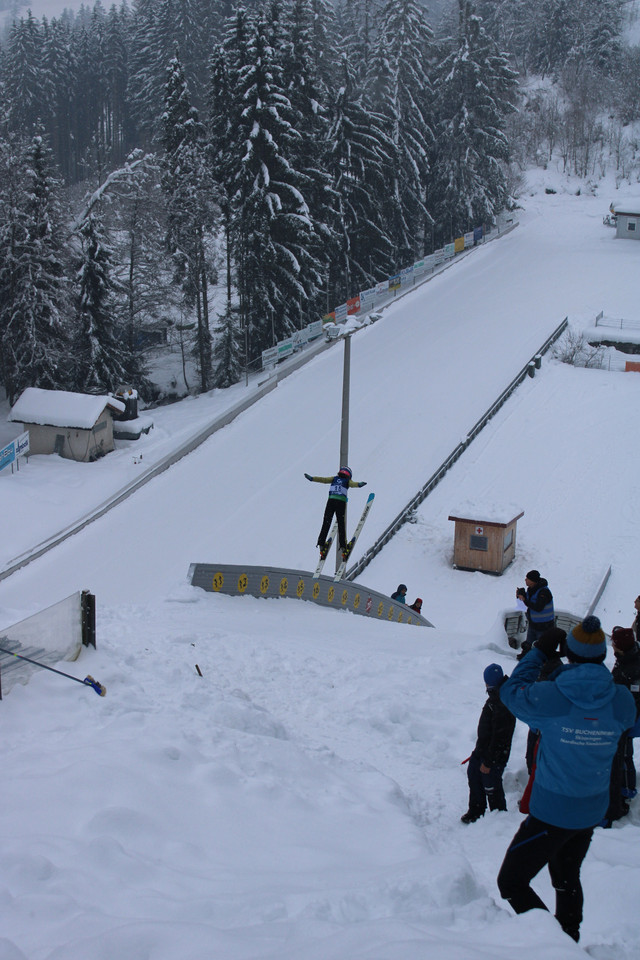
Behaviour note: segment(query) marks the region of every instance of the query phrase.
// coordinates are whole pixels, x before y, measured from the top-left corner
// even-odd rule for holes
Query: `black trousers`
[[[317,543],[320,547],[325,545],[328,536],[332,521],[335,515],[338,525],[338,534],[340,549],[342,550],[346,549],[347,542],[346,537],[346,524],[345,520],[346,512],[346,501],[329,498],[326,505],[321,529]]]
[[[504,767],[495,765],[491,767],[489,774],[483,774],[480,769],[482,758],[474,752],[471,756],[468,765],[467,772],[469,788],[469,810],[479,813],[484,813],[488,804],[490,810],[499,810],[506,811],[507,808],[502,779]]]
[[[633,740],[624,732],[621,737],[612,764],[610,783],[610,800],[606,818],[613,821],[619,819],[628,813],[628,805],[627,800],[635,796],[636,784],[636,773],[633,752]]]
[[[537,819],[530,815],[523,822],[514,837],[507,851],[497,879],[500,892],[518,914],[537,908],[547,910],[546,906],[530,885],[531,881],[546,864],[556,893],[556,918],[566,933],[578,942],[580,925],[583,915],[583,894],[580,878],[580,868],[589,848],[594,828],[580,829],[570,829],[553,826]]]

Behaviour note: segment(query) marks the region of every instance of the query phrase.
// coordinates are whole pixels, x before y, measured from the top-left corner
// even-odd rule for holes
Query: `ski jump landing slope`
[[[358,333],[352,341],[349,462],[355,480],[375,484],[376,503],[358,545],[362,553],[368,550],[567,314],[591,313],[595,299],[614,316],[629,316],[637,295],[625,279],[637,265],[637,244],[614,241],[602,225],[602,200],[579,198],[579,220],[567,214],[567,202],[555,207],[554,198],[537,200],[515,231],[483,247],[385,310],[381,320]],[[312,562],[326,498],[323,488],[304,479],[304,473],[329,476],[339,465],[343,351],[334,347],[309,362],[223,429],[96,522],[0,583],[0,603],[12,620],[81,589],[92,589],[101,604],[143,603],[167,597],[183,583],[194,558],[224,558],[224,563],[306,570]],[[375,584],[388,595],[410,574],[401,556],[389,582]],[[350,530],[365,501],[360,490],[350,494],[347,521]],[[82,483],[89,483],[93,471],[85,469],[73,492],[80,513],[84,504]],[[13,525],[26,522],[15,509],[5,519],[4,537],[11,538]],[[458,463],[473,473],[475,444]],[[20,473],[26,489],[27,470]]]

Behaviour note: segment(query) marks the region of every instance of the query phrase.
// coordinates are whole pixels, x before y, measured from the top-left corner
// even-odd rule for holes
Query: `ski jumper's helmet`
[[[337,475],[347,477],[348,479],[352,479],[352,473],[351,469],[347,466],[341,466]]]

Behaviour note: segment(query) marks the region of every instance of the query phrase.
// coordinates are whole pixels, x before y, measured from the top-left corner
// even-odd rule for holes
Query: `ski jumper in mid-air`
[[[330,484],[330,488],[322,525],[317,542],[321,552],[325,550],[327,538],[334,515],[338,526],[339,546],[344,555],[347,549],[346,524],[345,520],[348,488],[353,487],[361,488],[367,484],[363,481],[357,482],[352,479],[352,470],[348,467],[343,465],[335,476],[331,477],[312,476],[305,473],[305,476],[309,481]]]

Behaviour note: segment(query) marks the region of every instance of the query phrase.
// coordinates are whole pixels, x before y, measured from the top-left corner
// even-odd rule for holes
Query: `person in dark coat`
[[[548,581],[540,575],[539,571],[531,570],[525,576],[525,587],[516,589],[516,598],[522,601],[527,609],[526,613],[528,625],[527,634],[522,646],[518,659],[522,659],[529,651],[538,637],[548,629],[554,626],[555,617],[552,593],[548,586]]]
[[[469,803],[467,812],[460,818],[463,823],[473,823],[485,814],[486,809],[506,811],[507,807],[502,780],[503,772],[509,758],[515,725],[515,717],[500,699],[499,692],[502,685],[508,680],[500,665],[493,663],[485,668],[483,676],[488,696],[479,719],[476,744],[468,762]]]
[[[416,612],[421,613],[422,606],[423,602],[422,598],[416,598],[413,604],[410,605],[410,609],[414,610]]]
[[[625,731],[620,738],[611,768],[610,795],[609,807],[601,824],[605,828],[610,827],[613,821],[619,820],[629,812],[629,800],[636,796],[636,772],[633,753],[633,739]],[[615,626],[610,636],[615,659],[615,663],[611,671],[615,683],[627,687],[633,695],[636,707],[636,720],[640,715],[640,646],[635,639],[633,629]]]
[[[398,586],[396,591],[391,595],[391,599],[397,602],[405,604],[406,600],[407,586],[401,582]]]
[[[632,628],[634,632],[636,641],[640,644],[640,594],[634,602],[634,607],[636,611],[636,616],[633,623]]]
[[[593,833],[608,808],[611,764],[621,735],[633,725],[636,712],[635,703],[630,692],[614,682],[611,674],[604,665],[607,650],[605,636],[598,618],[590,615],[568,633],[564,649],[569,663],[560,669],[553,682],[538,683],[537,679],[544,662],[557,654],[557,640],[553,635],[539,638],[534,647],[517,666],[510,679],[500,689],[501,700],[520,720],[541,731],[529,806],[530,812],[517,831],[505,855],[497,880],[500,892],[517,914],[536,908],[547,910],[546,905],[531,886],[531,880],[547,865],[556,896],[556,918],[565,932],[577,942],[583,915],[583,892],[580,879],[581,865],[588,851]]]

